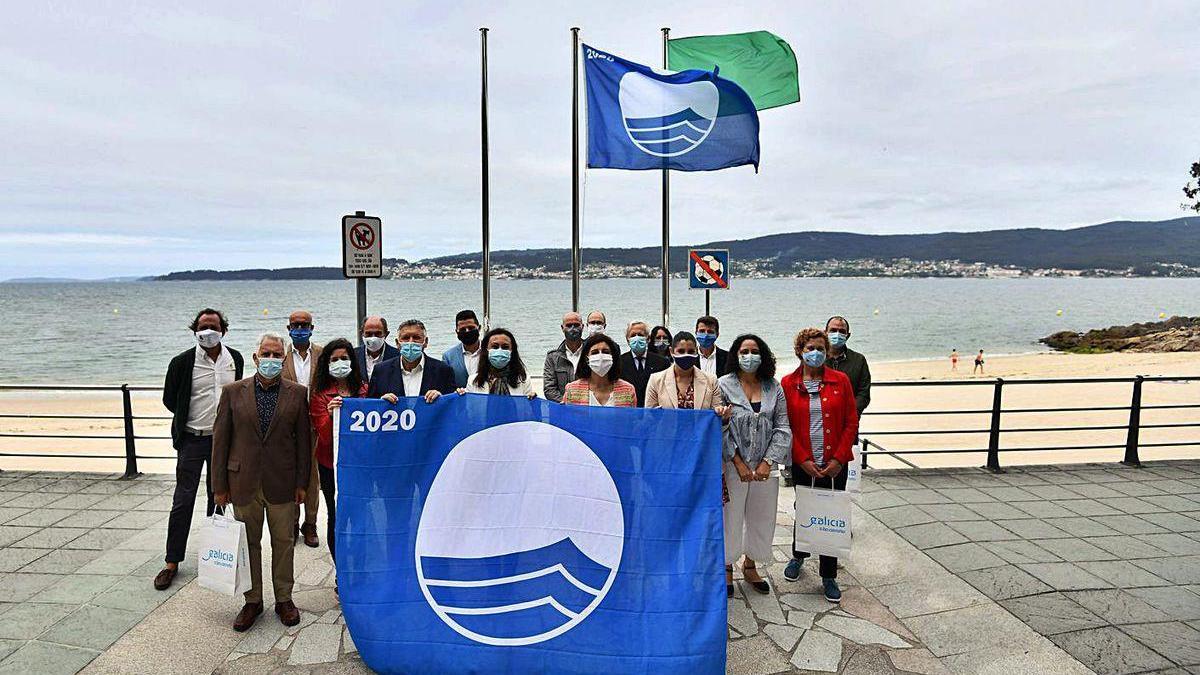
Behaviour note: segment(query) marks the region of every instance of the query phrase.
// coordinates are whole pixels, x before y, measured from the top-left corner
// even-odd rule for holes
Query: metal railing
[[[910,455],[986,453],[986,470],[1001,474],[1000,452],[1039,452],[1124,449],[1122,465],[1140,467],[1139,448],[1200,446],[1200,434],[1190,440],[1146,443],[1141,440],[1141,430],[1200,427],[1200,421],[1147,424],[1142,422],[1142,412],[1148,410],[1165,410],[1200,409],[1200,403],[1143,404],[1143,388],[1146,383],[1177,383],[1200,382],[1200,377],[1190,376],[1011,379],[995,378],[972,380],[874,382],[872,391],[881,388],[963,387],[992,387],[991,407],[941,410],[865,410],[860,428],[860,441],[864,468],[870,455],[886,455],[910,467],[917,467],[902,456]],[[1003,404],[1005,388],[1047,385],[1093,385],[1122,383],[1132,385],[1129,405],[1024,407],[1006,409]],[[1073,432],[1083,431],[1125,431],[1125,443],[1001,447],[1001,436],[1011,434]],[[867,430],[870,418],[888,416],[917,417],[929,415],[989,415],[988,428],[958,428],[950,429],[914,428]],[[1116,424],[1003,427],[1002,422],[1005,415],[1111,412],[1128,411],[1127,422]],[[879,437],[955,435],[987,434],[987,447],[889,449],[879,443]]]

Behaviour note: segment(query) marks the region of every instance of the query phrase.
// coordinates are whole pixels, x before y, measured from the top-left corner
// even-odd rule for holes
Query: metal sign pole
[[[488,141],[488,92],[487,69],[487,38],[488,28],[482,26],[480,30],[481,42],[481,170],[482,181],[481,190],[482,212],[482,264],[483,324],[485,330],[490,329],[490,235],[489,212],[489,164]]]
[[[707,289],[705,291],[705,316],[711,316],[711,304],[710,306],[711,298],[711,291]]]
[[[662,232],[661,268],[662,280],[662,309],[662,325],[669,327],[669,221],[669,169],[665,168],[662,171],[662,201],[661,210]],[[663,68],[667,69],[668,57],[669,27],[662,27]]]
[[[357,320],[357,324],[358,342],[359,346],[363,346],[362,326],[367,315],[367,299],[366,278],[361,277],[356,279]],[[366,215],[365,211],[356,211],[355,215],[361,217]]]

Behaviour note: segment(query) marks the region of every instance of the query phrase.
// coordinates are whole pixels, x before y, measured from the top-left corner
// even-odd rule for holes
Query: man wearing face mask
[[[442,360],[454,371],[455,383],[456,387],[465,387],[468,380],[478,372],[479,359],[482,352],[480,348],[480,324],[474,311],[467,309],[457,313],[455,317],[455,325],[458,343],[444,352]]]
[[[603,312],[596,310],[588,314],[585,328],[586,332],[585,337],[590,337],[599,333],[603,333],[607,331],[606,322],[606,317]]]
[[[213,464],[212,481],[216,505],[233,504],[235,517],[246,525],[252,586],[245,594],[245,604],[233,624],[238,632],[248,630],[263,610],[261,542],[264,520],[270,531],[275,610],[284,626],[298,625],[301,614],[292,601],[295,530],[299,505],[304,502],[311,472],[313,450],[306,387],[281,378],[286,353],[283,337],[273,332],[260,336],[255,353],[256,375],[227,385],[222,391],[213,427]]]
[[[719,322],[714,316],[702,316],[697,320],[695,328],[695,335],[699,349],[700,357],[699,369],[714,376],[719,376],[725,373],[728,356],[728,352],[716,346],[716,342],[719,335]]]
[[[370,316],[365,319],[361,328],[363,344],[355,349],[355,354],[364,377],[369,381],[374,371],[375,366],[385,361],[390,360],[399,356],[399,351],[387,343],[387,338],[390,334],[386,320],[381,316]]]
[[[287,328],[291,344],[285,357],[281,376],[285,379],[303,385],[310,394],[316,378],[316,373],[313,364],[318,363],[322,350],[321,345],[312,343],[311,338],[314,328],[313,318],[310,312],[298,309],[290,314]],[[316,526],[321,495],[318,470],[315,455],[312,463],[310,482],[306,492],[303,523],[297,526],[297,531],[303,538],[305,545],[314,548],[319,547],[319,539]]]
[[[860,417],[870,402],[871,377],[867,361],[862,354],[850,349],[846,344],[851,335],[848,321],[843,316],[834,316],[827,321],[826,330],[831,350],[826,362],[828,366],[847,375],[852,385],[856,402],[857,411]]]
[[[422,321],[411,319],[402,323],[398,329],[397,339],[400,357],[383,363],[378,366],[369,384],[368,397],[382,398],[394,404],[403,396],[423,396],[428,403],[434,401],[440,394],[455,391],[454,374],[451,368],[442,362],[426,355],[424,351],[428,343],[426,329]]]
[[[632,384],[636,390],[638,407],[644,407],[647,384],[652,374],[665,370],[671,366],[670,360],[654,352],[649,349],[649,328],[644,321],[632,321],[626,329],[626,337],[630,350],[620,355],[620,371],[622,378]]]
[[[563,343],[546,354],[543,372],[543,388],[545,397],[550,401],[561,402],[566,385],[574,380],[583,342],[584,323],[580,314],[576,312],[567,312],[563,317],[561,327],[564,337]],[[600,313],[594,311],[590,317]]]
[[[209,478],[206,482],[207,502],[206,512],[210,517],[215,509],[211,480],[212,430],[222,387],[242,377],[244,362],[242,354],[224,345],[222,341],[228,329],[227,319],[217,310],[206,307],[197,314],[190,325],[196,344],[173,358],[167,370],[163,393],[163,404],[173,415],[171,427],[172,443],[177,452],[176,483],[168,524],[165,566],[154,578],[154,588],[164,591],[171,585],[178,571],[178,564],[184,557],[202,470],[208,465]]]

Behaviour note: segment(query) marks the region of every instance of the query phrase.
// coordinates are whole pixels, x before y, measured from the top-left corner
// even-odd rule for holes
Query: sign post
[[[366,278],[379,278],[383,275],[382,264],[382,245],[381,218],[369,216],[363,211],[356,211],[355,215],[347,215],[342,218],[343,275],[356,280],[358,344],[363,345],[361,328],[366,316],[367,309],[366,296]]]
[[[711,289],[722,290],[729,288],[729,251],[725,249],[689,249],[689,289],[703,289],[705,293],[705,315],[711,315]]]

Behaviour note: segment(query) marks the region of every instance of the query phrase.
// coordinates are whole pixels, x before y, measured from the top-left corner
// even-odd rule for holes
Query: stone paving
[[[995,476],[972,470],[894,471],[874,475],[859,502],[870,515],[1042,636],[1097,673],[1130,673],[1150,671],[1200,673],[1200,461],[1146,464],[1142,469],[1103,465],[1022,468]],[[955,649],[954,627],[970,617],[971,608],[941,613],[936,621],[907,623],[937,653]]]
[[[855,553],[838,574],[845,598],[839,606],[824,601],[813,560],[796,583],[781,579],[791,540],[791,490],[781,490],[774,563],[766,570],[773,592],[760,596],[739,580],[729,606],[728,672],[747,675],[788,672],[923,673],[1200,671],[1200,462],[1172,462],[1136,470],[1110,465],[1035,468],[994,475],[978,470],[870,471],[854,513]],[[154,592],[150,580],[160,567],[173,476],[149,475],[129,482],[104,474],[2,472],[0,476],[0,673],[260,673],[264,672],[367,673],[345,628],[333,589],[333,568],[325,548],[296,547],[296,603],[302,610],[302,624],[286,629],[269,610],[245,635],[229,628],[241,601],[200,588],[194,581],[196,552],[191,548],[169,592]]]

